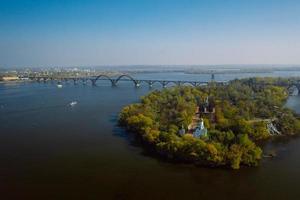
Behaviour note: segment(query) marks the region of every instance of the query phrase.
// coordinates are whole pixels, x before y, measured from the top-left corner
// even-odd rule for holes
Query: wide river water
[[[139,101],[140,97],[151,91],[147,85],[143,85],[139,88],[135,88],[131,82],[122,82],[116,87],[111,87],[108,81],[98,81],[98,86],[65,84],[61,88],[57,88],[56,84],[46,83],[18,83],[0,84],[0,200],[23,199],[43,200],[48,199],[173,199],[268,199],[300,199],[300,138],[281,138],[268,142],[264,148],[277,151],[277,157],[263,159],[259,167],[249,168],[245,167],[239,170],[202,168],[191,165],[169,163],[150,156],[138,145],[128,135],[125,131],[117,126],[117,116],[122,107],[128,104]],[[143,79],[210,80],[210,75],[198,75],[178,73],[145,73],[132,75]],[[300,76],[300,72],[277,72],[269,74],[234,74],[216,75],[216,80],[227,80],[249,76]],[[287,101],[288,106],[300,113],[300,96],[293,96]],[[78,101],[77,105],[73,107],[69,106],[70,101]],[[156,84],[154,89],[162,87]]]

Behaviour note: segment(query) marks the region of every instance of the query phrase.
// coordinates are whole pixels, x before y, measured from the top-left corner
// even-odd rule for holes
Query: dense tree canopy
[[[288,96],[286,88],[278,84],[288,80],[265,78],[253,78],[251,79],[235,80],[224,86],[211,85],[197,88],[186,86],[168,88],[160,91],[154,91],[141,98],[141,102],[124,107],[120,114],[119,120],[121,125],[140,136],[145,143],[156,150],[160,155],[170,159],[187,162],[192,162],[199,165],[220,166],[229,166],[237,170],[241,165],[256,166],[261,158],[262,152],[261,148],[256,145],[255,141],[268,138],[270,135],[266,125],[266,120],[272,119],[282,133],[283,134],[295,134],[300,132],[300,123],[295,114],[290,110],[283,106]],[[178,131],[182,126],[186,129],[191,122],[197,106],[204,102],[207,97],[211,99],[215,108],[214,117],[204,117],[204,121],[205,125],[208,129],[208,137],[204,138],[194,138],[191,134],[179,135]]]

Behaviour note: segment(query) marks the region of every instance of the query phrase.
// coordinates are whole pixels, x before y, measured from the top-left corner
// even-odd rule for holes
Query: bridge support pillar
[[[149,80],[150,81],[146,81],[144,82],[148,83],[149,87],[152,88],[154,83],[153,81]]]
[[[153,86],[153,82],[149,82],[149,87],[152,88]]]
[[[77,81],[74,77],[74,79],[71,80],[73,80],[73,84],[76,85],[77,85]]]
[[[111,80],[111,83],[113,87],[116,87],[117,85],[117,81],[115,80]]]
[[[181,86],[182,85],[181,81],[177,81],[176,84],[177,86]]]
[[[166,80],[165,82],[164,80],[162,83],[161,81],[163,88],[166,88],[167,84]]]
[[[135,81],[134,84],[135,82],[135,87],[140,87],[140,81]]]
[[[215,74],[213,72],[211,75],[211,80],[212,82],[215,81]]]

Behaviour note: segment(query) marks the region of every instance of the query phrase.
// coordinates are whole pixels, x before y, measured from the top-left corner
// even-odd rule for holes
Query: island
[[[224,85],[218,85],[213,82],[209,85],[196,87],[188,86],[177,86],[153,91],[141,98],[140,102],[129,105],[123,108],[119,116],[119,123],[140,140],[145,148],[150,149],[161,157],[172,161],[179,162],[194,163],[195,165],[213,167],[225,167],[234,169],[238,169],[242,166],[257,166],[263,155],[262,149],[259,145],[259,141],[266,140],[272,137],[279,136],[295,135],[300,132],[300,123],[299,116],[289,108],[284,106],[289,95],[289,87],[290,79],[276,78],[246,78],[248,79],[233,80]]]

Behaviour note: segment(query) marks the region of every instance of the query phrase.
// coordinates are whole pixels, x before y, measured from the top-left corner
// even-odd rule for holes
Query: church
[[[205,128],[204,122],[202,118],[201,117],[201,121],[194,127],[196,128],[190,129],[189,130],[188,134],[192,134],[194,136],[192,137],[198,138],[203,137],[207,137],[208,133],[207,135],[207,128]],[[183,126],[182,127],[178,132],[179,135],[182,136],[186,134],[186,132]]]
[[[193,133],[193,136],[196,138],[200,138],[202,136],[206,137],[207,135],[207,128],[205,128],[203,119],[201,117],[201,121],[200,122],[195,129]]]

